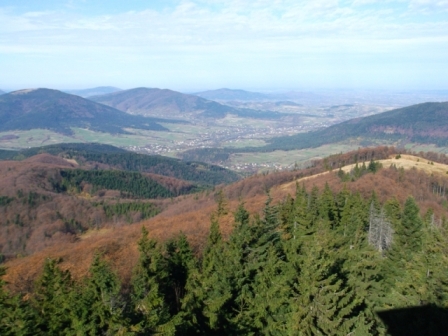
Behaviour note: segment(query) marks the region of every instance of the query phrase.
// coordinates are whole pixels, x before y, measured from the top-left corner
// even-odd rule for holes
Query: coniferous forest
[[[221,236],[220,220],[228,211],[225,197],[220,193],[216,210],[212,216],[208,240],[200,251],[193,251],[184,233],[162,243],[152,240],[144,226],[138,244],[140,256],[129,281],[121,281],[106,259],[99,251],[92,260],[88,276],[75,281],[68,271],[60,268],[57,260],[47,259],[31,293],[25,295],[8,293],[4,282],[0,282],[0,335],[391,335],[394,323],[399,325],[400,335],[415,335],[417,330],[425,330],[426,335],[445,335],[448,320],[444,308],[448,308],[448,239],[446,218],[435,218],[431,209],[422,215],[414,198],[409,197],[402,206],[394,197],[381,204],[374,192],[369,199],[345,189],[335,194],[327,184],[322,190],[297,185],[296,194],[274,205],[268,193],[262,215],[251,216],[242,201],[234,214],[234,229],[228,237]],[[384,313],[402,308],[396,315],[383,318]],[[414,307],[425,308],[428,313],[423,313]],[[8,270],[1,269],[2,276]]]

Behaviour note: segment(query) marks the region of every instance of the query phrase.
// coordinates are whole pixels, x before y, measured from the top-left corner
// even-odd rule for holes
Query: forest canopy
[[[349,335],[388,335],[387,325],[377,316],[379,312],[408,307],[448,307],[448,251],[447,218],[436,218],[431,210],[422,215],[415,200],[409,196],[403,207],[394,197],[381,204],[374,192],[368,199],[346,189],[336,193],[327,185],[321,190],[314,188],[307,190],[298,184],[296,193],[274,206],[269,194],[261,215],[250,216],[242,201],[234,213],[234,231],[224,240],[220,230],[220,218],[227,212],[225,196],[218,197],[217,209],[212,216],[208,239],[200,254],[195,253],[183,233],[163,243],[152,240],[144,226],[138,243],[139,257],[129,284],[120,280],[106,258],[99,253],[93,258],[89,273],[82,281],[73,281],[69,272],[59,268],[57,260],[48,259],[32,293],[13,294],[8,293],[2,284],[0,296],[0,332],[5,335],[16,335],[19,329],[23,335],[44,334],[48,335],[105,334],[142,335],[160,334],[169,335]],[[402,326],[404,334],[412,335],[415,330],[425,330],[427,335],[440,335],[441,326],[430,321],[447,322],[446,310],[435,310],[429,321],[416,313]]]

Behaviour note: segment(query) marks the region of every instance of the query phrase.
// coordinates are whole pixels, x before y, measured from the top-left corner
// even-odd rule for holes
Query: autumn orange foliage
[[[164,209],[159,215],[143,222],[126,226],[108,225],[104,229],[91,232],[72,241],[62,241],[32,255],[7,262],[8,272],[5,278],[8,282],[11,290],[24,292],[31,291],[34,280],[41,270],[45,258],[61,258],[61,268],[70,270],[75,279],[83,277],[87,272],[93,256],[98,251],[104,254],[125,283],[129,282],[132,269],[138,257],[137,244],[142,224],[148,229],[150,236],[162,242],[175,236],[180,232],[186,234],[196,253],[200,253],[209,231],[211,214],[217,209],[215,200],[221,188],[227,199],[228,214],[220,218],[220,227],[225,238],[231,232],[233,225],[233,213],[240,201],[244,201],[246,209],[253,215],[262,211],[269,190],[274,204],[283,200],[289,194],[294,196],[296,183],[303,185],[309,190],[316,185],[321,191],[327,183],[334,192],[338,192],[345,188],[350,191],[359,193],[365,197],[370,197],[374,190],[382,203],[394,196],[402,205],[409,196],[413,196],[419,204],[422,214],[431,208],[438,220],[447,215],[448,175],[430,175],[415,168],[408,170],[398,169],[394,167],[385,167],[374,174],[369,173],[352,182],[343,182],[337,175],[337,169],[342,166],[356,162],[365,162],[389,158],[401,153],[394,148],[386,147],[364,149],[344,154],[334,155],[324,160],[316,161],[309,169],[255,175],[233,184],[191,195],[181,196],[173,199],[159,200],[157,204]],[[430,159],[436,161],[448,162],[446,157],[434,154]],[[18,169],[19,163],[8,163],[10,169]],[[2,172],[8,172],[3,166]],[[311,176],[325,172],[317,176]]]

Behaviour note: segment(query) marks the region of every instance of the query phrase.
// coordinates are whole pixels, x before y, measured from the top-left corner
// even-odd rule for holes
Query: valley
[[[113,145],[139,153],[164,155],[171,157],[182,157],[182,152],[203,148],[231,148],[262,147],[266,145],[268,140],[274,137],[304,133],[324,128],[351,118],[371,115],[391,109],[391,106],[359,105],[342,105],[322,107],[306,106],[290,102],[245,102],[242,110],[239,112],[236,102],[226,102],[222,105],[209,101],[202,100],[197,102],[194,97],[170,91],[136,89],[135,93],[131,90],[103,95],[107,97],[112,95],[116,107],[123,108],[126,113],[131,113],[128,118],[134,118],[133,98],[136,93],[139,103],[139,114],[159,118],[168,116],[178,118],[172,121],[156,119],[159,129],[155,130],[127,127],[126,125],[118,132],[96,130],[90,126],[83,128],[74,124],[61,133],[55,129],[40,129],[0,131],[0,148],[15,150],[22,148],[36,147],[59,143],[78,143],[95,142]],[[302,160],[300,156],[283,155],[280,161],[278,153],[262,151],[260,160],[253,155],[236,155],[224,160],[213,162],[228,168],[249,173],[271,169],[287,169],[297,163],[306,164],[309,156]],[[119,99],[118,93],[124,95],[126,105],[120,105]],[[223,115],[219,113],[212,118],[213,111],[229,110]],[[340,144],[346,148],[357,148],[357,144]],[[165,101],[160,101],[159,92],[168,95]],[[177,99],[177,106],[170,103],[171,95]],[[326,156],[334,151],[326,152],[324,146],[320,151]],[[87,98],[102,101],[101,95]],[[210,112],[201,112],[204,104]],[[147,99],[146,106],[140,102],[143,98]],[[203,113],[209,113],[209,117],[202,117]],[[73,99],[68,94],[64,99]],[[92,89],[95,93],[101,88]],[[173,114],[165,111],[178,111]],[[179,111],[191,111],[186,114]],[[278,114],[269,114],[271,110]],[[88,126],[92,121],[86,121]],[[275,165],[270,163],[276,161]]]

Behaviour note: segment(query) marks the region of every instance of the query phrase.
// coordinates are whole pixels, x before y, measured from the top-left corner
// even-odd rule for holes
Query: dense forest
[[[201,251],[195,253],[183,233],[161,244],[150,238],[144,226],[138,244],[140,255],[129,282],[122,282],[101,253],[96,254],[91,263],[89,275],[75,282],[68,271],[58,267],[58,260],[47,259],[32,293],[9,293],[2,282],[0,293],[0,334],[6,335],[308,335],[386,335],[394,328],[378,317],[386,311],[399,308],[416,307],[431,309],[430,316],[405,311],[393,321],[400,326],[400,335],[415,335],[416,330],[425,330],[425,335],[443,335],[448,325],[446,311],[437,307],[448,308],[448,218],[435,216],[430,209],[422,215],[414,198],[408,197],[403,206],[393,197],[381,203],[374,192],[367,198],[345,188],[335,193],[327,184],[321,191],[314,186],[310,191],[298,183],[295,194],[274,205],[268,193],[262,215],[250,215],[242,201],[234,213],[234,229],[226,239],[221,235],[220,220],[229,211],[224,193],[218,193],[217,207],[211,218],[210,234]]]
[[[156,174],[173,177],[203,185],[208,186],[234,182],[240,179],[240,175],[230,170],[217,166],[199,162],[185,162],[178,159],[170,158],[157,155],[148,155],[131,152],[123,149],[108,145],[93,143],[66,143],[26,149],[19,151],[10,151],[0,150],[0,160],[5,159],[9,159],[22,160],[42,153],[46,153],[76,160],[84,166],[98,169],[98,165],[103,169],[110,168],[129,171],[143,172]]]
[[[121,192],[121,196],[126,198],[163,198],[175,196],[172,192],[153,180],[137,172],[132,172],[112,170],[93,170],[71,169],[64,169],[59,171],[61,178],[60,182],[52,179],[52,184],[55,191],[62,192],[73,190],[78,193],[82,190],[82,186],[86,183],[91,184],[91,193],[95,193],[100,189],[117,190]]]

